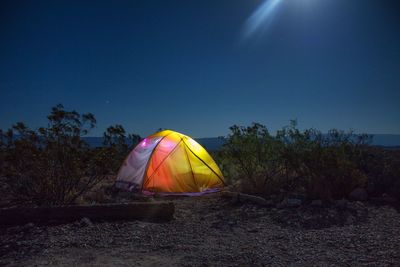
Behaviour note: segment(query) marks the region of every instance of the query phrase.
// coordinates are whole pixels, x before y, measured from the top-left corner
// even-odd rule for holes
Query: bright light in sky
[[[271,21],[273,16],[274,12],[279,5],[279,3],[283,1],[281,0],[264,0],[264,1],[253,13],[248,19],[246,22],[245,26],[244,39],[246,39],[252,36],[256,33],[261,31],[265,29]]]

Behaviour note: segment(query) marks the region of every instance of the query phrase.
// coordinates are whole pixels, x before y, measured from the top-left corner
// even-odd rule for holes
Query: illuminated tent
[[[206,192],[224,186],[224,179],[222,173],[216,163],[204,148],[191,138],[180,133],[169,130],[164,130],[148,137],[141,141],[132,151],[125,160],[117,176],[116,186],[119,188],[132,191],[146,191],[155,192],[178,193]]]

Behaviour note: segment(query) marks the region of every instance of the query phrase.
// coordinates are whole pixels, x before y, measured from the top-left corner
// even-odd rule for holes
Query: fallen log
[[[221,193],[223,197],[228,197],[232,198],[232,202],[236,203],[246,201],[258,204],[264,206],[268,206],[272,204],[264,198],[252,195],[235,192],[227,191],[222,191]]]
[[[16,208],[0,209],[0,225],[20,225],[29,223],[42,224],[61,224],[76,221],[86,217],[93,221],[112,221],[125,220],[129,221],[134,220],[143,220],[159,222],[164,222],[172,219],[174,211],[174,204],[171,202],[142,202],[140,203],[112,204],[90,205],[68,206],[53,207],[23,208]]]

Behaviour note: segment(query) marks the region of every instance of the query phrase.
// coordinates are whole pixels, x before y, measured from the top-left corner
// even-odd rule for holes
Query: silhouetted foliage
[[[272,180],[280,173],[281,169],[279,158],[279,152],[280,148],[279,144],[269,133],[266,127],[258,123],[255,123],[248,127],[242,127],[235,125],[230,127],[231,133],[228,137],[225,145],[222,151],[223,166],[221,167],[228,173],[227,177],[231,177],[234,183],[240,181],[243,187],[264,190],[266,184]]]
[[[334,129],[325,134],[315,129],[298,130],[297,121],[291,121],[290,125],[279,130],[275,136],[271,135],[265,125],[254,123],[247,127],[234,125],[230,128],[230,132],[221,151],[215,152],[215,156],[230,184],[235,184],[243,191],[261,194],[283,194],[300,193],[305,194],[310,198],[333,199],[346,197],[356,187],[368,187],[371,194],[380,195],[387,193],[400,198],[400,151],[392,151],[370,145],[372,137],[368,135],[359,135]],[[103,147],[93,149],[86,144],[82,137],[88,134],[96,125],[96,119],[92,113],[82,114],[75,111],[67,111],[61,104],[53,107],[48,117],[48,125],[37,130],[30,129],[20,121],[6,131],[0,130],[0,183],[6,184],[8,192],[20,203],[32,203],[38,205],[60,205],[72,203],[111,175],[115,175],[127,155],[142,139],[139,135],[127,133],[122,125],[117,124],[107,128],[103,136]]]
[[[136,134],[130,134],[126,135],[126,131],[122,125],[116,124],[118,125],[111,126],[107,128],[103,135],[103,142],[104,148],[101,149],[110,157],[110,161],[113,162],[113,170],[117,171],[121,164],[125,158],[134,147],[141,141],[141,137]]]
[[[51,113],[48,117],[48,126],[40,128],[36,131],[30,129],[24,124],[20,122],[15,125],[5,133],[1,132],[1,146],[3,162],[2,172],[9,188],[15,199],[24,203],[34,203],[40,205],[49,204],[53,205],[68,204],[73,202],[80,196],[109,175],[114,167],[109,155],[101,150],[91,150],[82,138],[95,126],[96,120],[92,113],[80,114],[75,111],[66,111],[61,104],[52,108]]]
[[[275,136],[270,135],[266,127],[258,123],[253,123],[250,127],[231,126],[227,141],[218,157],[221,166],[226,176],[230,178],[232,184],[239,183],[242,190],[254,193],[272,194],[305,193],[309,198],[330,199],[336,199],[346,197],[355,187],[365,187],[370,183],[380,192],[400,192],[400,186],[399,155],[393,157],[393,151],[387,151],[370,146],[373,137],[364,134],[358,135],[351,131],[347,132],[332,129],[326,135],[315,129],[298,130],[296,121],[291,121],[290,125],[279,130]]]
[[[302,131],[298,130],[296,121],[292,121],[290,125],[277,132],[276,138],[283,143],[282,164],[285,169],[285,176],[292,182],[290,187],[284,189],[291,190],[298,188],[305,191],[312,198],[317,198],[326,199],[346,197],[355,187],[361,187],[366,185],[367,178],[365,173],[361,169],[359,165],[359,156],[369,137],[364,135],[356,135],[352,132],[346,133],[335,129],[331,130],[325,135],[314,129],[309,129]]]
[[[362,166],[368,176],[369,191],[375,196],[379,196],[385,193],[390,194],[400,199],[400,150],[389,150],[378,147],[369,147],[363,155]]]

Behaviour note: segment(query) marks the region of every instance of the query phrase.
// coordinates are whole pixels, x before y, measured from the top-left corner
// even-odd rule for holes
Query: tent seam
[[[226,184],[222,178],[214,171],[216,170],[214,170],[202,159],[195,153],[193,151],[186,143],[184,140],[183,141],[185,145],[193,155],[194,155],[202,162],[216,175],[217,175],[218,178],[222,181],[223,185],[227,185]]]
[[[194,174],[192,166],[187,152],[186,148],[188,148],[188,147],[184,141],[182,137],[181,136],[181,140],[182,140],[185,147],[185,154],[189,164],[192,174],[193,180],[197,188],[198,188],[198,187]]]
[[[163,140],[165,138],[175,132],[172,132],[168,134],[164,136],[163,136],[153,149],[151,153],[148,158],[148,162],[147,160],[145,170],[142,181],[141,191],[143,191],[144,181],[145,183],[145,177],[147,176],[148,166],[149,168],[149,163],[154,153],[154,152],[159,145]]]
[[[150,177],[147,178],[149,179],[153,177],[153,176],[158,170],[163,163],[177,148],[182,141],[182,140],[177,143],[177,144],[169,153],[162,161],[157,167],[154,171]],[[152,153],[150,157],[149,158],[149,162],[151,158],[151,157],[153,153]],[[146,174],[147,172],[148,165],[146,168]],[[153,183],[153,188],[154,186],[154,181]],[[142,191],[143,189],[143,184],[142,186]],[[160,142],[162,141],[161,139]]]

